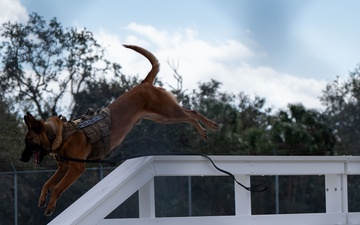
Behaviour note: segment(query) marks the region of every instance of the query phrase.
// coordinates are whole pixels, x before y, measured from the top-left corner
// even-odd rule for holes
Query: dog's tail
[[[153,84],[156,76],[159,71],[160,64],[159,63],[156,57],[150,52],[143,48],[133,45],[123,45],[124,47],[129,48],[141,54],[149,60],[152,65],[152,69],[151,69],[146,77],[142,82],[142,83],[146,82],[152,84]]]

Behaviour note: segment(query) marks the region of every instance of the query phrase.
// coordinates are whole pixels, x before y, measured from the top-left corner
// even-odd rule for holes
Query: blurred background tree
[[[47,22],[42,17],[35,13],[29,15],[29,20],[24,24],[17,22],[13,23],[9,22],[5,23],[1,28],[1,36],[6,39],[0,44],[0,58],[3,65],[2,73],[0,77],[1,91],[7,98],[13,98],[18,104],[20,111],[29,111],[38,114],[41,118],[45,119],[49,116],[58,114],[64,110],[70,110],[70,114],[74,116],[72,112],[73,104],[61,105],[60,103],[63,98],[68,97],[67,102],[73,102],[74,95],[85,89],[88,82],[96,80],[112,70],[115,75],[119,75],[120,66],[116,63],[112,63],[104,58],[104,50],[97,42],[93,36],[92,32],[85,29],[69,28],[64,29],[59,22],[55,18]],[[68,92],[71,96],[66,96]]]
[[[337,144],[336,149],[343,154],[360,155],[360,138],[359,140],[360,131],[360,65],[352,71],[347,79],[343,81],[338,77],[328,84],[323,92],[323,96],[321,97],[321,101],[326,108],[325,113],[330,121],[331,128],[333,129],[336,134],[337,140]]]
[[[283,155],[333,155],[334,147],[336,143],[335,135],[333,131],[329,126],[329,122],[326,116],[318,111],[311,109],[307,109],[301,104],[288,104],[288,110],[280,110],[274,118],[273,126],[271,130],[272,140],[276,150],[276,154]]]
[[[23,138],[24,134],[22,124],[20,120],[13,112],[12,103],[0,96],[0,120],[1,124],[0,129],[0,168],[12,169],[11,166],[15,166],[11,163],[16,163],[20,157],[21,151],[23,147],[23,142],[24,142]]]

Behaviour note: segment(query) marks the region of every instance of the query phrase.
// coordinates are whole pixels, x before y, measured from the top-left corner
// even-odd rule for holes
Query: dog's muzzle
[[[47,152],[42,146],[34,144],[31,144],[27,143],[25,148],[21,155],[20,161],[25,162],[29,162],[31,158],[32,157],[33,157],[33,161],[35,165],[39,165],[42,161]]]

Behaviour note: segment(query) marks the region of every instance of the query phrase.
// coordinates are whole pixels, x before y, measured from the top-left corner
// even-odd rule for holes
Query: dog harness
[[[110,151],[110,138],[111,130],[110,132],[111,121],[110,110],[109,108],[105,108],[96,112],[95,113],[93,109],[89,108],[86,113],[86,114],[80,117],[73,120],[68,121],[64,123],[62,135],[63,135],[63,141],[65,141],[68,137],[77,132],[82,132],[89,140],[93,149],[87,159],[97,159],[105,157]]]

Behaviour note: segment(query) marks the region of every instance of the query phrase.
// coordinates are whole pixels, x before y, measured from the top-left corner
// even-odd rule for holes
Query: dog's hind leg
[[[197,111],[195,110],[190,110],[183,108],[184,111],[190,115],[195,119],[200,121],[204,124],[209,128],[213,130],[218,130],[220,129],[218,124],[211,120],[210,120]]]
[[[63,178],[66,173],[68,169],[66,163],[62,162],[58,162],[58,169],[55,173],[44,185],[41,192],[38,203],[38,207],[42,208],[46,206],[46,198],[47,196],[59,181]]]
[[[169,114],[165,116],[160,114],[153,114],[155,113],[144,115],[143,118],[146,119],[151,120],[158,123],[168,124],[185,122],[190,124],[194,126],[198,131],[203,140],[206,141],[208,136],[206,130],[202,127],[198,121],[198,120],[202,119],[206,121],[206,119],[208,123],[204,125],[210,126],[211,123],[211,129],[218,129],[214,127],[218,127],[216,123],[211,121],[207,119],[198,112],[191,110],[183,110],[185,109],[179,107],[177,111],[174,113]]]
[[[60,181],[53,189],[49,202],[44,214],[47,216],[51,216],[55,208],[57,200],[60,196],[72,183],[76,181],[85,170],[85,163],[73,162],[67,162],[68,164],[69,169],[67,171],[65,175]]]

